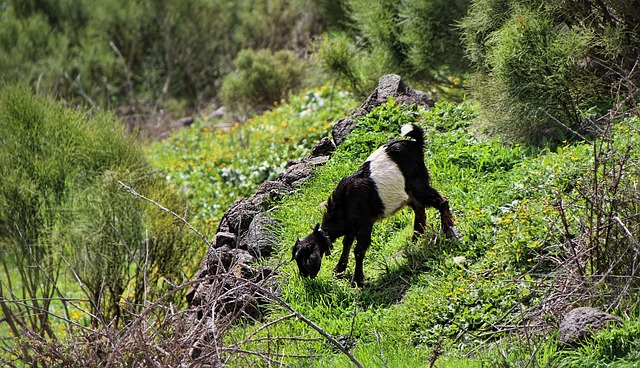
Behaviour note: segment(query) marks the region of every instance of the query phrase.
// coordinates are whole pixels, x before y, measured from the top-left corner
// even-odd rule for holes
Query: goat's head
[[[315,278],[320,271],[323,255],[329,255],[331,247],[331,241],[327,234],[316,224],[311,233],[303,239],[299,239],[294,245],[292,249],[292,260],[295,260],[298,266],[301,275],[306,277]]]

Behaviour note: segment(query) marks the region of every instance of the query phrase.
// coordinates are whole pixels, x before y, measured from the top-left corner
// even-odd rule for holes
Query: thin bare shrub
[[[571,183],[569,189],[558,193],[554,205],[558,215],[556,220],[550,224],[550,230],[561,238],[562,242],[546,250],[542,260],[556,266],[551,274],[542,277],[539,287],[545,294],[541,302],[535,309],[539,317],[558,319],[565,311],[578,306],[588,306],[625,313],[637,307],[637,294],[640,283],[640,147],[637,142],[639,109],[636,100],[639,90],[629,78],[622,78],[619,88],[619,101],[609,115],[597,121],[588,120],[598,137],[592,141],[590,167],[582,176]]]
[[[284,354],[277,347],[283,342],[305,343],[311,341],[325,340],[330,346],[346,355],[356,367],[362,366],[343,344],[279,297],[274,277],[278,272],[277,268],[268,274],[239,272],[239,261],[233,259],[228,267],[224,267],[218,253],[212,252],[219,265],[216,273],[175,286],[163,294],[147,294],[142,298],[133,298],[120,301],[119,307],[126,323],[122,326],[100,314],[93,314],[88,307],[92,302],[91,294],[71,265],[67,262],[68,272],[76,277],[76,288],[85,296],[71,297],[71,293],[55,288],[56,296],[50,301],[62,307],[44,310],[22,299],[5,297],[14,293],[10,285],[0,283],[3,291],[0,304],[4,311],[19,307],[23,316],[11,314],[0,320],[0,325],[14,323],[17,338],[0,340],[0,365],[11,367],[25,365],[49,367],[85,367],[90,366],[113,367],[146,366],[218,367],[227,366],[247,366],[253,364],[275,364],[286,367],[298,359],[313,360],[313,353],[298,355]],[[20,317],[44,314],[53,326],[60,326],[66,332],[48,336],[21,322]],[[211,246],[204,235],[192,226],[182,217],[160,204],[140,194],[124,183],[120,183],[121,187],[134,196],[144,200],[173,216],[200,237],[207,246]],[[185,309],[173,302],[182,299],[189,289],[206,284],[207,293],[201,296],[200,304]],[[306,324],[316,331],[317,335],[284,334],[276,326],[289,321]],[[144,263],[141,267],[144,273],[142,290],[154,289],[147,282],[151,264]],[[266,314],[280,315],[266,322]]]

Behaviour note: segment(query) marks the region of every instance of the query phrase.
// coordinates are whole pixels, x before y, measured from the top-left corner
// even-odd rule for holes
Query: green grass
[[[536,366],[547,366],[555,355],[555,340],[540,339],[537,344],[519,341],[512,353],[504,356],[499,342],[512,337],[498,330],[515,317],[516,311],[535,305],[541,296],[527,273],[535,267],[538,274],[550,271],[542,256],[548,247],[561,241],[560,235],[549,231],[551,223],[558,221],[553,202],[560,194],[573,190],[592,162],[590,144],[576,142],[553,149],[504,144],[498,140],[480,141],[466,130],[476,112],[474,105],[439,103],[433,110],[409,109],[391,103],[359,120],[359,127],[334,154],[330,162],[319,169],[301,189],[283,200],[272,214],[281,222],[279,256],[272,262],[281,265],[281,296],[295,309],[315,322],[329,333],[350,343],[355,357],[365,366],[409,367],[424,366],[433,357],[439,366],[492,366],[501,362],[506,366],[523,365],[533,356]],[[294,263],[288,263],[291,247],[297,238],[307,235],[312,225],[321,221],[321,205],[341,178],[357,169],[371,151],[391,137],[398,137],[401,124],[416,120],[427,132],[426,160],[436,188],[449,198],[462,239],[445,241],[440,233],[437,210],[428,210],[428,233],[416,243],[410,242],[413,214],[408,208],[374,226],[372,245],[365,258],[365,288],[361,290],[350,287],[347,279],[334,278],[331,271],[337,260],[342,245],[338,240],[332,255],[325,258],[321,272],[314,281],[299,277]],[[258,351],[275,350],[294,366],[351,366],[348,358],[335,350],[325,341],[294,341],[273,346],[250,342],[246,347]],[[300,321],[286,320],[264,330],[258,336],[319,337],[316,333]],[[233,337],[238,339],[256,326],[246,326]],[[275,308],[268,319],[278,318],[285,313]],[[236,357],[235,364],[247,364],[246,357]],[[453,259],[461,256],[467,260],[461,264]],[[353,257],[347,275],[353,273]],[[478,347],[484,347],[483,354],[477,355]]]
[[[575,192],[593,165],[593,147],[589,142],[565,142],[556,147],[531,147],[477,138],[469,129],[476,116],[478,107],[470,103],[439,103],[430,110],[401,106],[391,102],[358,119],[358,127],[303,187],[281,200],[270,214],[280,221],[278,254],[267,263],[280,269],[280,290],[283,300],[351,348],[352,353],[365,366],[407,367],[428,366],[433,361],[437,367],[525,366],[563,366],[588,359],[590,353],[577,351],[569,354],[557,350],[554,336],[532,334],[526,338],[505,333],[501,327],[515,321],[519,311],[536,305],[543,293],[534,286],[541,281],[534,276],[552,271],[548,256],[564,238],[551,225],[559,223],[554,201]],[[377,146],[399,135],[400,125],[411,121],[420,124],[426,131],[425,161],[431,173],[433,186],[449,199],[462,239],[446,240],[439,231],[439,216],[436,210],[427,210],[427,233],[416,242],[411,242],[413,214],[408,208],[374,226],[372,244],[365,258],[365,289],[352,288],[347,281],[353,271],[353,258],[345,278],[335,278],[331,272],[342,246],[339,240],[314,281],[299,277],[294,263],[290,263],[290,248],[296,240],[308,234],[312,226],[322,220],[322,204],[342,177],[353,172]],[[262,180],[275,178],[287,159],[301,159],[318,139],[329,134],[330,126],[353,101],[334,96],[332,108],[317,105],[306,114],[306,105],[326,101],[330,93],[326,88],[291,97],[291,102],[229,131],[218,131],[204,125],[182,131],[150,148],[157,164],[166,171],[168,179],[190,190],[196,223],[213,225],[236,196],[249,196]],[[269,353],[273,360],[297,367],[320,366],[349,367],[352,362],[300,320],[286,319],[259,331],[242,349]],[[638,119],[629,119],[615,126],[613,141],[621,147],[638,147]],[[243,339],[260,326],[248,324],[236,329],[227,336],[229,344]],[[230,366],[256,365],[256,355],[237,354],[230,357]],[[601,358],[603,364],[633,360],[640,349],[631,344],[622,358]],[[282,317],[288,313],[275,306],[269,309],[267,322]],[[632,329],[638,319],[632,319],[623,328]]]
[[[228,129],[219,129],[205,121],[199,121],[195,126],[174,132],[170,138],[152,144],[149,151],[156,167],[165,171],[168,180],[188,190],[193,208],[190,218],[194,223],[214,227],[230,204],[238,198],[250,196],[264,180],[273,180],[283,170],[289,160],[298,160],[307,155],[319,139],[329,134],[331,126],[336,120],[355,108],[355,102],[349,95],[335,91],[327,87],[321,87],[292,96],[286,104],[282,101],[271,110],[242,124],[237,123]]]

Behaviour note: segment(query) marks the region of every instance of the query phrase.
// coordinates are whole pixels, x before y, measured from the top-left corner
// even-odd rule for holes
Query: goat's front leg
[[[343,239],[343,247],[341,255],[339,260],[333,271],[334,274],[340,274],[342,273],[347,269],[348,261],[350,250],[354,241],[354,236],[345,235]]]
[[[353,277],[351,283],[355,284],[359,287],[364,287],[364,282],[363,263],[364,257],[371,243],[371,236],[372,226],[360,232],[357,237],[357,242],[356,246],[354,250],[355,260],[355,269]]]

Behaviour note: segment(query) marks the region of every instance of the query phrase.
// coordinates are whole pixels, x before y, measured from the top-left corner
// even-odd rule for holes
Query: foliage
[[[372,59],[368,51],[357,47],[347,34],[342,32],[323,35],[317,42],[312,44],[312,60],[319,65],[323,72],[342,86],[353,91],[359,96],[366,96],[375,86],[376,80],[373,79],[382,74],[381,62],[376,65],[372,65],[373,70],[366,70],[369,65],[365,62],[369,59]]]
[[[389,59],[377,61],[398,67],[406,77],[419,76],[427,79],[434,76],[437,70],[446,67],[454,71],[464,71],[466,67],[458,32],[454,27],[455,23],[465,15],[469,2],[465,0],[449,1],[428,0],[409,2],[398,2],[386,1],[374,3],[355,0],[349,2],[352,17],[359,33],[373,49],[376,56],[384,55]]]
[[[544,1],[500,1],[478,0],[472,3],[469,13],[461,23],[466,49],[475,69],[473,93],[480,102],[483,122],[492,130],[512,140],[536,144],[552,139],[558,142],[576,131],[585,134],[584,120],[588,110],[602,114],[612,103],[610,95],[632,96],[638,92],[636,88],[626,88],[639,78],[634,67],[640,38],[633,21],[634,15],[627,12],[629,1],[602,2],[596,8],[588,1],[566,2]]]
[[[191,109],[198,108],[217,96],[224,76],[233,71],[233,61],[240,50],[249,48],[277,50],[302,50],[312,36],[324,29],[327,17],[315,17],[315,10],[298,1],[212,1],[140,0],[132,1],[110,0],[97,3],[86,0],[62,1],[33,1],[7,0],[0,8],[0,68],[6,81],[24,81],[40,92],[48,91],[67,100],[79,101],[92,106],[108,106],[118,108],[121,113],[133,120],[140,118],[136,114],[148,114],[162,107],[168,107],[171,100],[179,101]],[[319,13],[325,7],[336,8],[335,1],[317,1]]]
[[[252,109],[260,110],[266,106],[273,107],[273,102],[283,100],[289,91],[295,92],[300,89],[304,67],[304,63],[296,58],[295,54],[290,51],[278,51],[274,53],[267,49],[256,51],[245,49],[240,52],[234,61],[236,71],[224,77],[220,93],[220,97],[223,104],[233,111],[248,111]]]
[[[419,361],[447,365],[511,364],[533,362],[537,366],[547,366],[561,355],[543,330],[524,335],[507,333],[521,322],[525,332],[533,327],[526,318],[544,298],[545,288],[541,286],[556,266],[553,260],[569,254],[569,250],[559,251],[556,245],[564,241],[562,233],[552,230],[561,224],[561,213],[554,204],[559,193],[575,193],[576,183],[590,170],[592,154],[589,143],[566,144],[556,150],[528,148],[520,145],[506,145],[496,140],[481,142],[466,130],[476,115],[475,105],[439,103],[428,111],[400,106],[392,102],[358,119],[358,128],[334,153],[331,161],[296,193],[279,204],[275,215],[282,225],[280,260],[275,261],[284,273],[282,280],[282,296],[290,305],[344,343],[362,364],[395,366],[414,361],[406,357],[408,352]],[[450,199],[463,238],[458,241],[440,239],[436,211],[427,211],[428,234],[416,243],[409,243],[413,214],[407,209],[374,225],[372,246],[367,255],[365,289],[352,289],[346,280],[330,276],[335,256],[326,258],[317,280],[299,278],[294,264],[284,262],[290,258],[290,246],[322,217],[321,205],[341,177],[354,171],[374,147],[397,135],[401,125],[410,121],[418,121],[427,131],[426,161],[434,179],[434,186]],[[242,348],[251,351],[272,351],[268,336],[287,340],[275,348],[287,363],[302,365],[311,363],[338,366],[348,365],[346,356],[338,355],[324,343],[312,340],[314,334],[294,319],[279,320],[284,314],[275,308],[264,325],[238,329],[229,341],[241,341],[252,336]],[[231,360],[240,365],[254,361],[244,354]],[[625,305],[632,310],[634,286],[630,286]],[[478,351],[476,358],[460,360],[460,355]],[[555,317],[546,314],[547,323]],[[393,348],[399,345],[405,346],[401,351]],[[617,141],[624,147],[626,139]]]
[[[588,341],[575,350],[560,351],[554,358],[553,365],[565,367],[627,367],[636,365],[640,357],[640,328],[637,319],[625,323],[621,326],[610,326],[594,336],[593,341]]]
[[[166,291],[168,286],[163,280],[182,281],[184,276],[181,267],[188,248],[174,219],[158,212],[122,189],[118,183],[125,182],[145,193],[165,200],[176,208],[184,205],[184,198],[153,173],[140,145],[110,113],[90,115],[65,107],[61,103],[33,95],[24,87],[6,86],[0,96],[0,169],[5,173],[0,183],[0,227],[3,270],[0,280],[0,305],[3,311],[2,325],[16,338],[28,333],[54,339],[66,333],[53,328],[54,315],[65,315],[68,333],[82,316],[72,315],[70,310],[80,310],[98,320],[118,326],[127,316],[123,311],[123,305],[129,311],[141,310],[148,296]],[[63,296],[67,293],[84,297],[68,299]],[[29,353],[25,351],[24,361],[29,361]]]
[[[288,160],[299,159],[305,156],[321,137],[328,135],[330,125],[355,105],[352,98],[346,94],[334,91],[326,87],[302,91],[297,95],[291,96],[287,104],[274,103],[274,108],[261,116],[250,119],[242,125],[237,123],[227,130],[210,125],[205,120],[189,128],[179,130],[165,140],[151,145],[150,153],[154,160],[154,165],[165,170],[167,180],[179,187],[188,188],[192,206],[191,219],[197,224],[204,222],[211,227],[217,224],[226,208],[237,198],[251,195],[264,180],[274,180],[287,164]]]
[[[458,31],[454,25],[465,15],[469,2],[465,0],[449,1],[427,0],[407,2],[396,2],[390,1],[372,2],[353,0],[347,2],[348,13],[353,22],[352,30],[325,34],[321,42],[313,47],[319,55],[315,59],[328,74],[341,82],[346,82],[351,89],[361,95],[365,95],[372,90],[381,75],[390,73],[401,74],[405,79],[425,83],[438,82],[452,84],[448,77],[452,74],[459,74],[468,70]]]
[[[548,306],[565,308],[568,303],[581,303],[577,292],[558,304],[548,297],[555,276],[572,254],[562,229],[563,209],[556,205],[561,200],[569,218],[581,217],[587,199],[579,199],[590,175],[607,184],[607,172],[625,172],[623,183],[637,183],[637,172],[618,168],[621,161],[635,163],[635,153],[625,157],[625,146],[635,152],[640,132],[636,118],[627,118],[607,136],[612,148],[597,161],[604,166],[594,171],[594,145],[588,142],[564,142],[559,148],[535,148],[493,140],[480,140],[468,131],[478,112],[475,104],[438,103],[431,110],[402,106],[392,101],[357,119],[357,129],[298,191],[280,201],[270,214],[278,218],[280,247],[276,258],[264,261],[268,267],[278,269],[279,289],[260,320],[249,319],[237,325],[224,325],[214,353],[230,366],[270,364],[351,366],[352,362],[294,313],[304,316],[349,349],[355,358],[364,365],[396,367],[431,364],[444,367],[467,366],[560,366],[590,362],[622,365],[637,358],[635,316],[625,322],[586,350],[558,351],[554,337],[545,326],[557,326],[558,316]],[[367,279],[365,289],[352,288],[346,279],[331,276],[335,254],[326,258],[318,279],[301,279],[290,260],[290,246],[323,216],[320,205],[343,176],[353,172],[374,148],[399,134],[400,125],[415,121],[426,130],[425,158],[436,188],[449,198],[462,238],[454,241],[441,238],[436,211],[427,211],[427,234],[415,242],[411,241],[413,214],[407,209],[375,225],[372,246],[365,261]],[[328,126],[309,124],[329,110],[336,114],[351,102],[335,93],[332,110],[326,108],[332,92],[325,88],[292,97],[289,103],[228,131],[213,131],[203,121],[152,147],[155,162],[176,185],[187,187],[198,209],[196,219],[212,222],[214,199],[233,201],[241,190],[250,194],[258,183],[236,186],[224,185],[224,177],[249,184],[249,175],[257,168],[225,156],[225,149],[244,144],[248,151],[238,151],[242,156],[259,157],[281,153],[283,162],[294,136],[309,134],[314,142],[328,132]],[[90,349],[103,349],[118,362],[133,365],[146,359],[170,365],[182,362],[197,361],[183,337],[190,335],[181,314],[173,314],[160,297],[117,334],[100,335],[103,343],[79,344],[75,339],[53,344],[31,335],[18,344],[46,356],[68,361],[104,362]],[[638,313],[635,298],[637,286],[629,283],[626,293],[601,293],[597,303],[617,302],[620,315]],[[225,159],[238,176],[210,172]],[[158,355],[148,349],[158,344],[171,353]],[[301,143],[290,155],[304,155],[309,148]],[[586,224],[571,227],[577,240]],[[172,289],[171,294],[184,290],[187,284]],[[605,201],[612,192],[597,192]],[[219,191],[215,196],[206,191],[212,188]],[[210,183],[201,179],[207,176],[215,179]],[[627,229],[638,231],[630,221]],[[612,284],[598,286],[607,291]]]
[[[294,276],[297,272],[290,263],[282,267],[288,276],[283,279],[282,296],[297,310],[310,317],[334,336],[340,336],[353,343],[355,357],[370,362],[399,362],[404,353],[391,348],[399,344],[408,347],[423,361],[429,358],[430,349],[441,343],[448,347],[457,339],[466,346],[478,342],[465,331],[488,331],[510,314],[516,300],[532,293],[526,285],[513,278],[533,265],[536,246],[528,240],[537,233],[532,227],[544,226],[546,213],[531,211],[531,205],[542,209],[545,203],[523,202],[520,187],[513,187],[513,178],[527,173],[519,164],[536,160],[533,155],[522,147],[508,148],[496,142],[480,142],[463,130],[475,114],[471,105],[438,104],[431,111],[408,109],[391,103],[358,120],[358,127],[337,150],[328,164],[320,169],[304,189],[281,202],[275,215],[282,224],[282,260],[290,256],[288,246],[308,232],[311,225],[319,221],[321,210],[319,206],[342,176],[354,171],[374,147],[399,134],[399,126],[410,121],[419,121],[428,132],[426,155],[436,188],[451,198],[454,212],[458,215],[459,228],[465,235],[461,242],[432,239],[438,230],[436,214],[429,210],[430,234],[416,244],[406,243],[411,232],[412,214],[406,210],[375,225],[372,246],[367,255],[367,286],[361,291],[352,289],[345,280],[330,278],[331,265],[325,265],[316,280],[305,280]],[[341,360],[320,344],[302,342],[287,344],[287,355],[306,355],[311,348],[323,364],[340,365]],[[267,332],[272,336],[310,336],[293,321],[286,321]],[[456,264],[452,256],[465,256],[469,263]],[[544,202],[545,192],[531,190],[532,194]],[[336,260],[331,257],[324,261],[329,264]],[[463,158],[473,155],[477,160]]]
[[[486,55],[486,64],[491,66],[487,76],[478,77],[477,95],[489,115],[485,117],[500,134],[516,141],[538,142],[543,138],[562,138],[563,127],[555,121],[556,119],[574,126],[580,121],[578,101],[582,104],[591,102],[581,99],[580,82],[578,72],[578,65],[573,61],[582,59],[586,56],[587,46],[587,38],[569,30],[559,31],[547,14],[520,7],[499,29],[491,34],[492,41]]]

